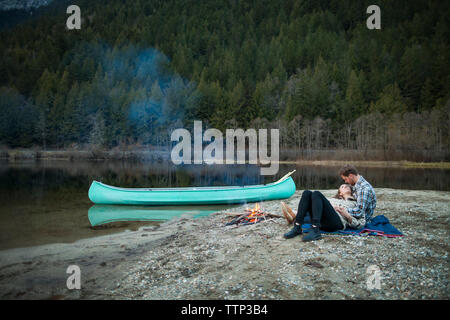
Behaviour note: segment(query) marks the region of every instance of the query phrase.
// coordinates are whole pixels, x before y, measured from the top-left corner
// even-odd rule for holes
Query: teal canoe
[[[296,187],[294,182],[291,177],[285,177],[274,183],[262,185],[238,186],[212,187],[161,188],[122,188],[107,185],[97,181],[93,181],[90,187],[88,195],[90,200],[96,204],[138,205],[181,205],[204,204],[233,204],[251,202],[256,202],[268,200],[285,199],[290,197],[294,194]]]

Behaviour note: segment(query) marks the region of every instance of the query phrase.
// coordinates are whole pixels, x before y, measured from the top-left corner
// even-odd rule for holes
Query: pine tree
[[[348,110],[344,110],[347,120],[353,120],[360,116],[366,110],[366,105],[364,100],[363,93],[361,85],[361,81],[353,69],[350,74],[346,91],[345,98],[345,108]]]
[[[401,92],[397,84],[395,82],[393,85],[389,85],[384,88],[378,99],[375,104],[371,106],[371,112],[379,112],[390,116],[397,113],[403,113],[407,111],[407,106],[401,94]]]
[[[410,110],[418,110],[420,102],[420,97],[421,89],[426,77],[428,67],[429,59],[428,59],[424,48],[418,45],[415,45],[406,49],[401,59],[400,64],[399,84],[402,91],[402,94],[407,100]]]
[[[433,83],[433,81],[429,78],[427,78],[421,90],[420,99],[421,103],[420,104],[420,111],[432,109],[435,105],[436,101],[435,89]]]

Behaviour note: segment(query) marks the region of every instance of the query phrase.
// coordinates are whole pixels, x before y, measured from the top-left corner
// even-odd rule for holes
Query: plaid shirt
[[[354,195],[357,201],[356,207],[352,208],[348,208],[347,210],[350,215],[356,218],[364,217],[367,223],[369,223],[373,215],[376,205],[376,197],[375,192],[372,186],[371,186],[361,175],[355,185],[355,189]]]

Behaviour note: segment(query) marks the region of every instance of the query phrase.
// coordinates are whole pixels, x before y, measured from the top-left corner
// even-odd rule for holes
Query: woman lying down
[[[309,241],[321,239],[320,229],[330,232],[346,229],[348,227],[356,229],[364,227],[366,223],[364,216],[360,218],[356,218],[352,216],[345,210],[339,210],[339,208],[352,208],[356,206],[356,201],[353,196],[351,184],[342,184],[338,190],[337,194],[333,197],[327,199],[321,192],[306,190],[303,193],[299,203],[297,214],[293,213],[292,209],[282,202],[281,205],[284,216],[290,221],[294,219],[294,227],[283,236],[287,239],[289,239],[302,234],[302,230],[301,226],[304,222],[304,218],[308,213],[311,217],[312,229],[302,237],[302,241]]]

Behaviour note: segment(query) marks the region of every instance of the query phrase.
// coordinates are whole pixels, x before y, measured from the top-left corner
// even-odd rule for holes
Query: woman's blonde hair
[[[339,188],[337,192],[333,197],[333,198],[340,199],[344,199],[342,195],[340,194],[339,190]],[[350,188],[352,195],[353,193],[353,187],[349,184],[342,184],[347,186]]]

